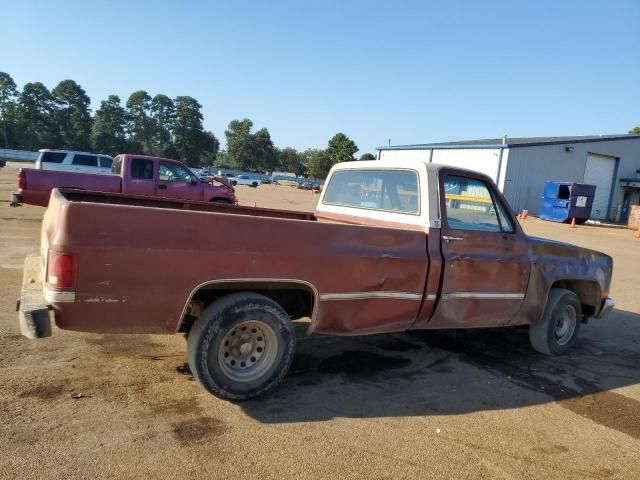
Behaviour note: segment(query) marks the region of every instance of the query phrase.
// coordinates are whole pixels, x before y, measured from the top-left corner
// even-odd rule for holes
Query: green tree
[[[636,127],[629,131],[629,134],[634,135],[640,135],[640,127]]]
[[[304,175],[307,173],[306,157],[295,149],[288,147],[277,151],[278,160],[277,164],[278,164],[277,168],[285,172],[294,173],[299,176]]]
[[[329,153],[325,150],[310,149],[305,151],[304,154],[308,161],[308,171],[309,177],[313,178],[324,179],[326,177],[334,163]]]
[[[4,72],[0,72],[0,125],[3,135],[3,144],[5,149],[13,146],[14,140],[10,141],[9,134],[15,127],[18,92],[16,84],[9,74]]]
[[[253,137],[251,131],[253,123],[250,119],[246,118],[242,120],[231,120],[225,133],[227,148],[227,155],[229,164],[239,170],[246,170],[253,169]]]
[[[376,156],[373,154],[369,153],[365,153],[361,155],[359,159],[361,161],[372,160],[376,160]]]
[[[31,150],[35,150],[41,148],[55,148],[61,146],[61,139],[59,135],[55,115],[56,111],[54,99],[48,89],[41,82],[33,82],[25,85],[19,99],[18,104],[17,113],[18,121],[23,131],[23,138],[21,142],[21,147]]]
[[[151,142],[151,153],[155,155],[164,156],[174,156],[176,151],[174,147],[171,131],[173,130],[175,121],[175,106],[173,100],[167,96],[162,94],[157,94],[151,101],[150,109],[153,126],[153,130]]]
[[[326,150],[333,163],[331,164],[348,161],[354,161],[355,157],[354,156],[358,149],[355,142],[342,133],[337,133],[329,142]]]
[[[134,149],[135,153],[148,154],[152,152],[153,121],[150,117],[151,97],[146,91],[141,90],[132,93],[129,97],[126,103],[127,125],[127,131],[131,144],[131,148]]]
[[[211,139],[203,130],[202,122],[203,116],[200,110],[202,106],[193,97],[187,96],[180,96],[175,99],[175,121],[173,130],[174,144],[178,158],[190,166],[200,166],[204,160],[209,142],[209,147],[211,147]]]
[[[255,170],[265,172],[272,172],[277,166],[277,158],[276,151],[267,128],[262,128],[255,133],[252,137],[252,156],[254,164],[252,170]]]
[[[127,151],[127,144],[125,128],[127,119],[125,109],[121,106],[120,99],[117,95],[110,95],[106,100],[101,102],[101,106],[96,112],[92,129],[91,139],[94,151],[111,155]]]
[[[201,165],[209,167],[217,165],[217,159],[219,152],[220,143],[213,133],[209,131],[205,131],[203,135],[203,152],[201,158]]]
[[[67,146],[84,150],[88,150],[92,147],[90,138],[92,125],[92,120],[90,110],[90,99],[83,88],[73,80],[68,79],[62,81],[53,89],[51,93],[57,105],[56,114],[56,118],[59,130],[63,141]]]

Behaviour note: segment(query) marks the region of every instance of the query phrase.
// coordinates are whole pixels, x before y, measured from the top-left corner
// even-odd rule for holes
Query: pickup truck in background
[[[447,329],[528,325],[530,342],[535,350],[548,355],[564,354],[573,344],[582,324],[592,317],[601,318],[615,305],[609,294],[613,259],[599,252],[525,235],[510,207],[491,179],[479,173],[416,160],[397,162],[380,160],[342,163],[332,167],[315,213],[212,205],[90,192],[55,190],[43,220],[41,252],[27,257],[19,311],[21,332],[32,339],[51,335],[51,319],[62,329],[103,333],[180,333],[188,335],[187,354],[190,370],[206,390],[222,398],[240,400],[261,395],[282,380],[292,361],[296,345],[292,319],[310,318],[308,333],[341,335],[372,334],[419,329]]]
[[[156,197],[233,204],[237,204],[234,188],[226,182],[217,182],[221,185],[214,184],[218,179],[212,176],[208,183],[200,181],[183,163],[170,159],[126,154],[115,157],[112,164],[112,175],[101,175],[49,170],[27,169],[18,169],[18,191],[12,193],[11,205],[16,206],[25,203],[47,207],[52,188],[65,188]]]
[[[261,181],[250,176],[245,174],[241,174],[236,177],[237,184],[240,185],[245,185],[254,188],[258,187],[261,183]]]

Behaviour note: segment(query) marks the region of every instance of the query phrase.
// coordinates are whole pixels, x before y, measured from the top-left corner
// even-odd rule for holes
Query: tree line
[[[163,94],[152,96],[144,90],[134,91],[123,105],[119,96],[109,94],[92,116],[90,107],[91,101],[84,89],[72,79],[60,81],[51,91],[41,82],[26,83],[21,92],[10,75],[0,71],[0,132],[3,148],[34,150],[42,148],[83,150],[112,155],[120,153],[144,154],[178,159],[193,167],[209,166],[224,167],[257,172],[285,171],[317,178],[325,178],[333,163],[356,160],[355,155],[358,150],[355,142],[342,133],[338,133],[330,139],[325,149],[311,149],[300,151],[289,147],[280,149],[273,144],[268,130],[264,127],[253,132],[253,123],[250,119],[232,120],[225,131],[227,150],[221,150],[219,138],[203,128],[202,105],[192,96],[178,96],[173,99]],[[372,154],[363,154],[360,159],[375,159]]]

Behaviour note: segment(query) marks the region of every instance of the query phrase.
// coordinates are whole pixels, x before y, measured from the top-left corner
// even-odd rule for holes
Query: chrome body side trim
[[[523,299],[525,295],[524,293],[511,293],[489,292],[453,292],[451,293],[443,294],[442,297],[443,300],[455,299],[494,299],[498,300],[502,299],[509,300],[514,300]]]
[[[338,293],[324,293],[320,295],[320,301],[354,300],[373,299],[378,299],[382,298],[389,299],[416,300],[422,300],[422,293],[405,292],[383,291],[376,292],[360,292]]]

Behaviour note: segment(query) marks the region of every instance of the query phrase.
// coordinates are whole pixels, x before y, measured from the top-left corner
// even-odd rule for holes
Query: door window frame
[[[470,172],[463,172],[445,167],[438,172],[439,179],[438,179],[440,203],[440,208],[442,227],[448,231],[489,234],[508,235],[523,235],[524,233],[510,206],[494,182],[487,176],[480,173]],[[448,219],[448,215],[445,196],[445,180],[447,176],[459,177],[479,181],[483,183],[487,189],[490,195],[496,215],[497,220],[501,230],[499,231],[460,229],[450,226]],[[502,223],[498,209],[499,204],[504,212],[512,226],[512,231],[503,230]]]

